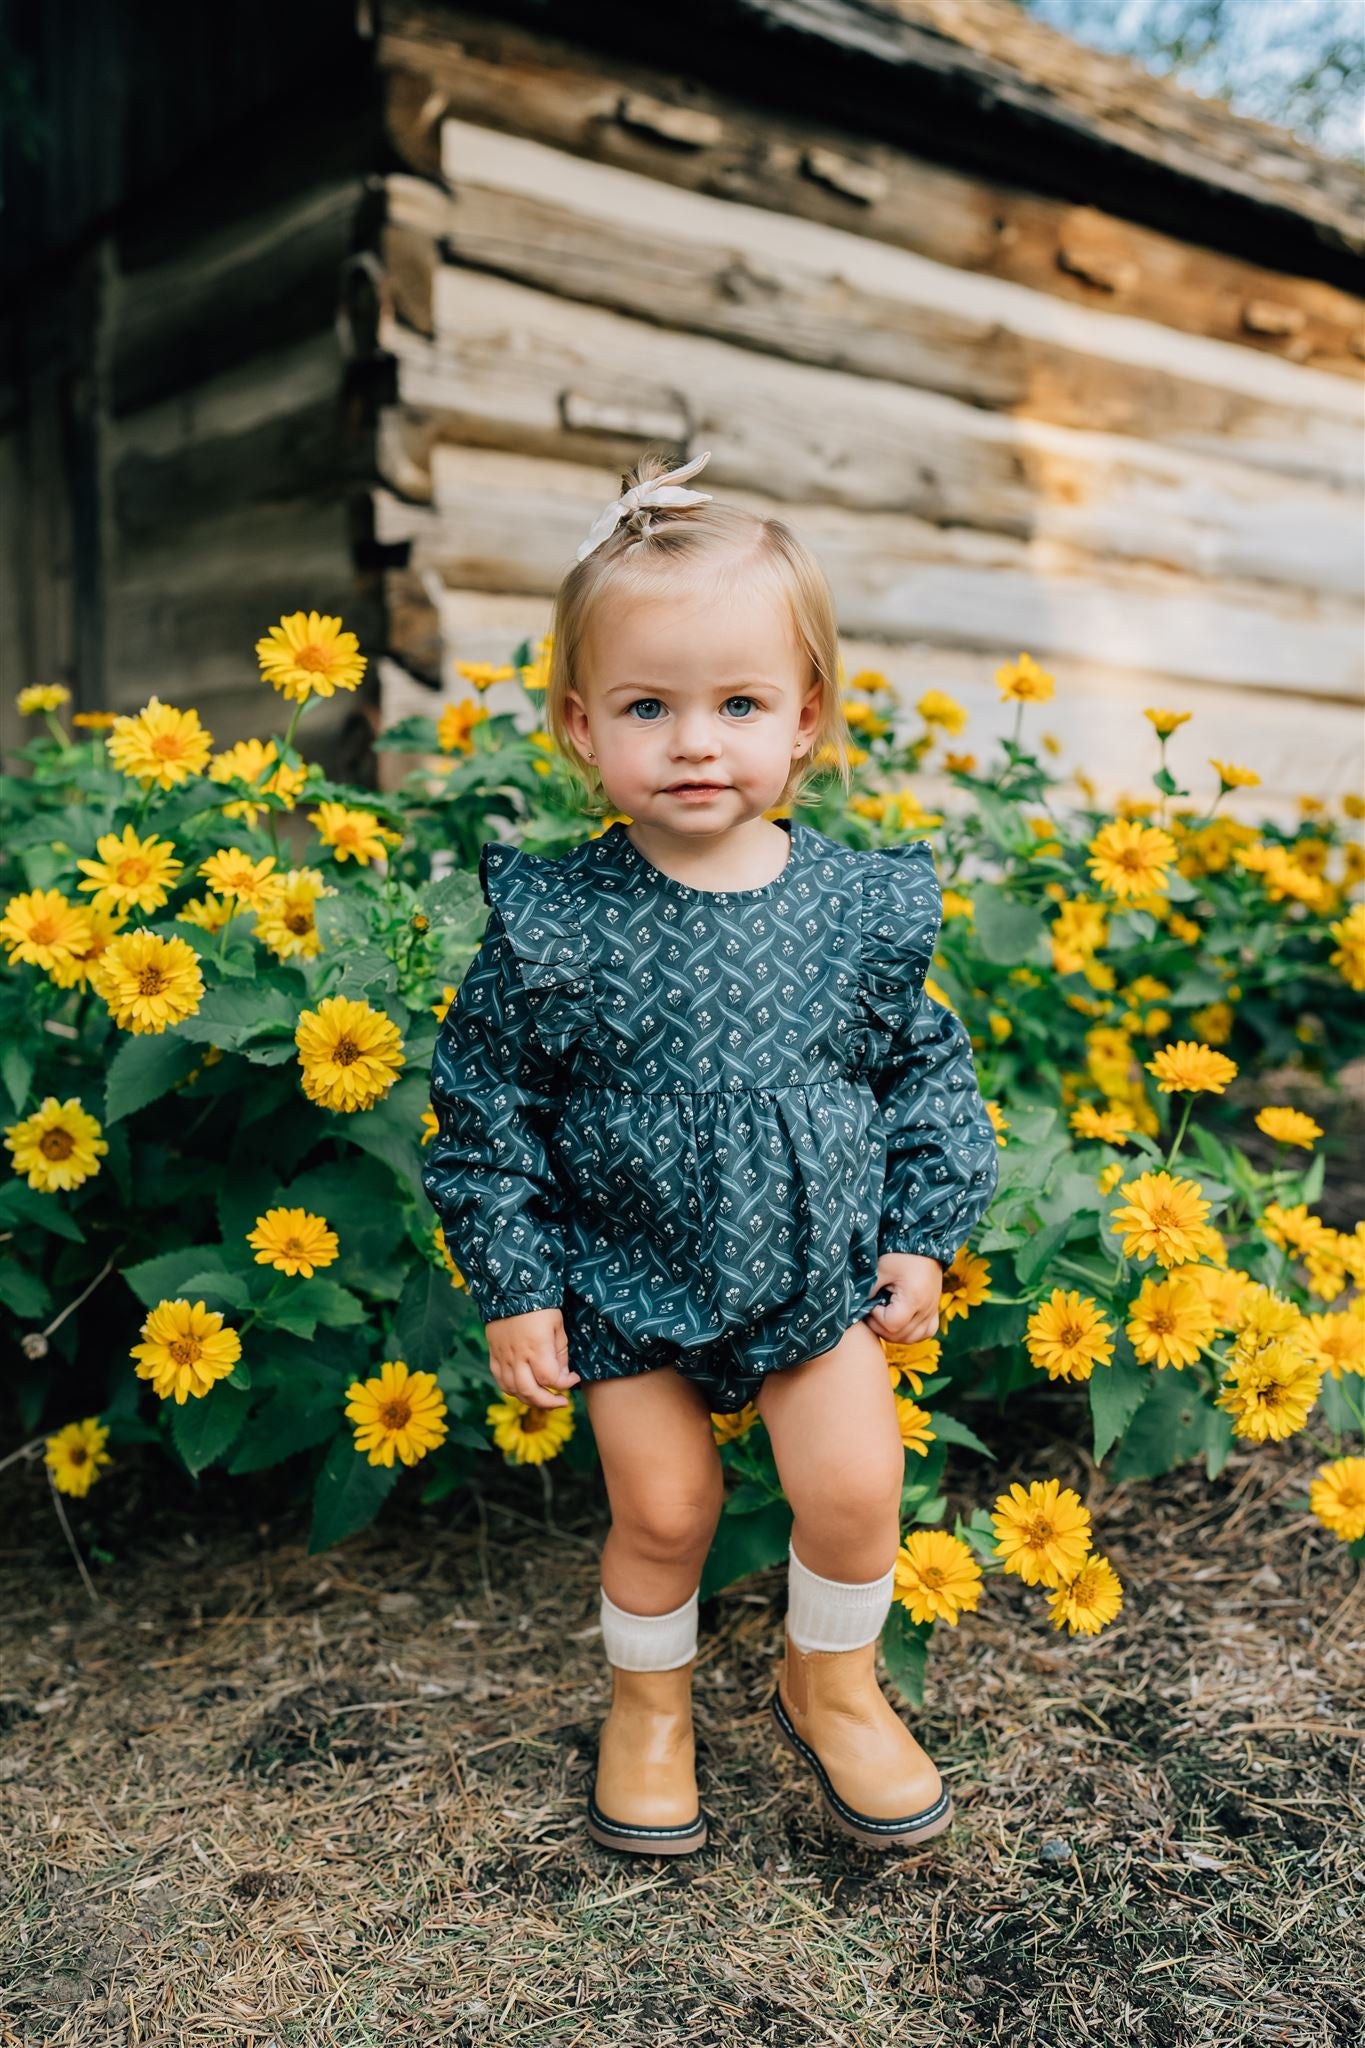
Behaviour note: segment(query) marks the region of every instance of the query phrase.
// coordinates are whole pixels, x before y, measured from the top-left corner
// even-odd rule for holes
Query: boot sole
[[[860,1841],[881,1846],[911,1844],[928,1840],[944,1832],[953,1823],[954,1811],[950,1790],[945,1786],[938,1800],[917,1814],[896,1818],[881,1818],[860,1813],[839,1796],[816,1752],[801,1739],[788,1717],[776,1688],[769,1701],[778,1734],[795,1755],[815,1772],[829,1815],[842,1830]]]
[[[705,1846],[708,1836],[707,1821],[701,1813],[691,1822],[662,1827],[633,1824],[615,1820],[603,1813],[590,1792],[587,1803],[586,1827],[590,1837],[602,1846],[649,1855],[675,1855],[689,1853]]]

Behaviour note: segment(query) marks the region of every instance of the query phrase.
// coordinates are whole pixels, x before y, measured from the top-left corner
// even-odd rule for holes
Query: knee
[[[808,1475],[792,1505],[798,1519],[852,1534],[873,1531],[888,1518],[898,1519],[905,1474],[905,1448],[898,1437],[869,1450],[855,1462],[831,1463],[818,1472]]]
[[[723,1476],[718,1464],[713,1478],[682,1489],[657,1485],[633,1494],[622,1510],[614,1510],[613,1521],[623,1526],[636,1553],[663,1564],[695,1550],[705,1551],[711,1544],[723,1503]]]

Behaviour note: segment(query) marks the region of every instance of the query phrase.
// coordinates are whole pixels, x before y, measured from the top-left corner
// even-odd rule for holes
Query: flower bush
[[[310,1490],[315,1551],[365,1526],[408,1466],[428,1503],[475,1479],[483,1458],[588,1469],[596,1457],[577,1405],[542,1411],[491,1393],[482,1326],[421,1186],[421,1147],[436,1131],[426,1084],[438,1024],[479,941],[485,914],[474,864],[497,819],[550,855],[612,821],[587,819],[549,736],[479,702],[490,683],[516,677],[533,701],[546,685],[549,644],[520,646],[509,665],[462,664],[472,696],[382,734],[377,745],[423,757],[392,796],[335,785],[297,751],[297,726],[318,697],[358,687],[367,662],[338,619],[298,612],[256,643],[264,702],[291,706],[285,730],[217,752],[196,711],[152,700],[136,714],[72,713],[64,686],[35,685],[17,700],[39,727],[3,784],[6,807],[0,996],[9,1177],[0,1184],[0,1303],[14,1330],[13,1396],[28,1455],[70,1496],[116,1479],[120,1447],[153,1441],[191,1473],[281,1468]],[[1103,809],[1085,776],[1063,777],[1049,736],[1024,737],[1054,679],[1024,652],[997,674],[1015,729],[988,764],[960,748],[968,713],[943,690],[921,696],[908,734],[880,672],[844,679],[853,791],[829,773],[809,814],[819,829],[863,847],[929,835],[944,886],[945,921],[928,991],[967,1022],[1001,1151],[999,1192],[986,1221],[946,1274],[939,1337],[885,1351],[908,1461],[887,1668],[917,1700],[931,1631],[977,1609],[985,1578],[1002,1571],[1042,1589],[1051,1626],[1091,1634],[1120,1612],[1123,1590],[1076,1495],[1045,1474],[946,1524],[945,1469],[955,1447],[986,1461],[1006,1402],[1040,1388],[1088,1418],[1093,1454],[1118,1478],[1153,1476],[1197,1456],[1214,1477],[1235,1442],[1309,1441],[1320,1463],[1303,1508],[1365,1555],[1365,1460],[1355,1450],[1365,1402],[1365,1224],[1343,1233],[1320,1218],[1322,1127],[1291,1104],[1244,1109],[1230,1083],[1293,1065],[1326,1077],[1364,1048],[1365,928],[1358,801],[1336,818],[1308,798],[1294,827],[1230,817],[1224,799],[1258,780],[1235,762],[1210,761],[1193,799],[1167,755],[1188,748],[1189,713],[1151,708],[1152,794]],[[730,1483],[703,1593],[784,1558],[790,1517],[756,1408],[712,1419]],[[928,774],[953,797],[932,813],[918,795]],[[1255,1165],[1244,1142],[1253,1123],[1275,1163]]]

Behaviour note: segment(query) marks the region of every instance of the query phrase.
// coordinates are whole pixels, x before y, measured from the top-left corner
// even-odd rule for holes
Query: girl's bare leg
[[[630,1377],[582,1383],[611,1506],[612,1524],[602,1551],[601,1582],[611,1602],[633,1614],[670,1614],[696,1591],[723,1505],[723,1470],[711,1427],[708,1403],[699,1388],[668,1366]]]
[[[845,1583],[866,1583],[888,1572],[899,1549],[900,1500],[906,1461],[884,1350],[880,1341],[861,1320],[829,1351],[765,1377],[755,1400],[770,1437],[781,1483],[795,1517],[791,1541],[797,1557],[811,1572]]]

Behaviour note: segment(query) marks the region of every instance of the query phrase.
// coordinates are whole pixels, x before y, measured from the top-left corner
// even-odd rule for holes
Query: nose
[[[677,758],[685,760],[713,759],[719,751],[719,747],[714,723],[709,713],[702,712],[677,720],[672,751]]]

